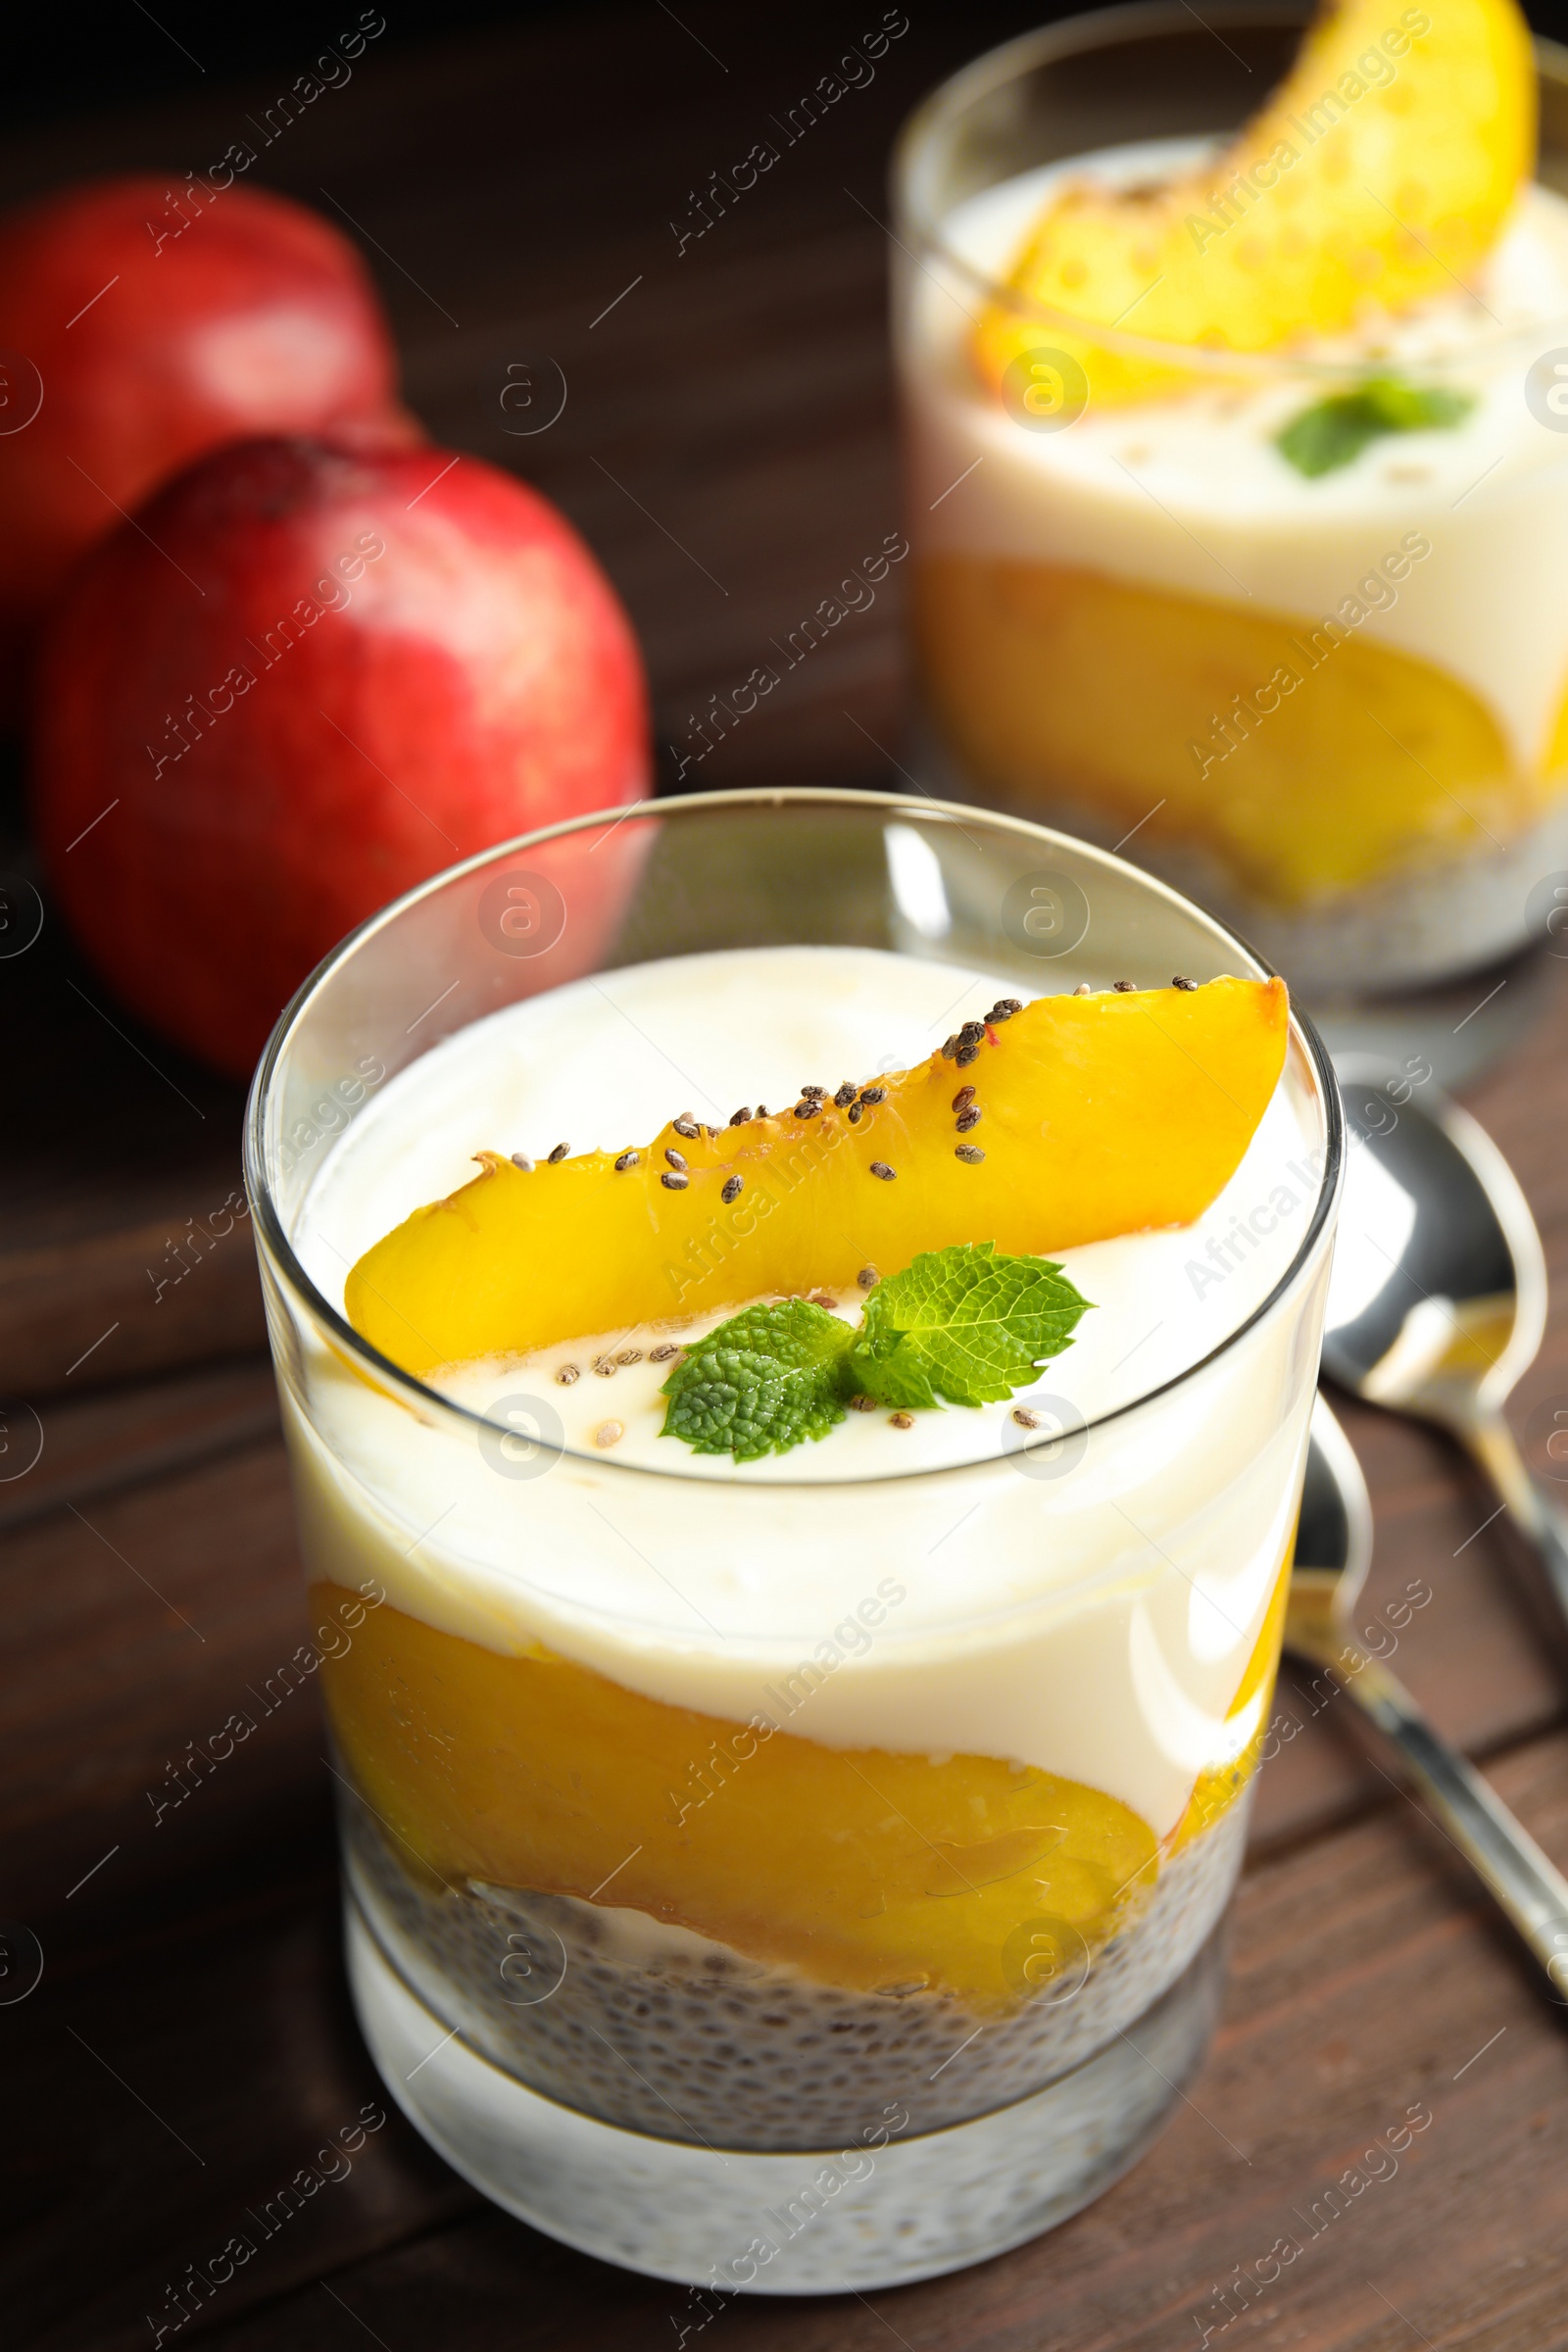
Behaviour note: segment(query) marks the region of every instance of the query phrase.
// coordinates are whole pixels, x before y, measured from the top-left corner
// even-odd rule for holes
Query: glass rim
[[[1119,355],[1214,380],[1248,374],[1270,380],[1303,379],[1341,386],[1362,382],[1379,365],[1367,359],[1332,359],[1276,347],[1246,351],[1172,341],[1103,324],[1062,308],[1028,299],[976,267],[946,241],[946,219],[929,218],[913,195],[918,166],[931,140],[962,109],[1035,68],[1169,30],[1191,33],[1196,19],[1184,0],[1111,0],[1111,4],[1078,13],[1018,35],[985,52],[935,86],[904,121],[894,143],[888,178],[895,219],[981,301],[1004,307],[1015,317]],[[1397,369],[1407,376],[1488,363],[1568,325],[1567,305],[1552,316],[1479,338],[1460,352],[1426,358],[1400,355]],[[1209,0],[1200,28],[1270,25],[1306,27],[1315,13],[1309,0]],[[1531,31],[1537,77],[1568,89],[1568,46]],[[919,253],[909,253],[918,268],[925,266]]]
[[[555,840],[640,817],[664,821],[725,809],[761,811],[812,806],[970,828],[977,821],[1103,866],[1186,914],[1196,913],[1269,978],[1282,976],[1233,927],[1158,877],[1079,837],[1004,812],[913,794],[846,788],[791,786],[744,788],[642,801],[570,818],[494,844],[442,869],[373,912],[341,940],[302,982],[274,1024],[251,1082],[244,1120],[244,1177],[257,1243],[297,1302],[361,1378],[421,1418],[473,1435],[499,1425],[402,1368],[366,1340],[321,1293],[298,1257],[282,1223],[268,1173],[265,1127],[272,1089],[293,1034],[318,993],[364,943],[394,924],[404,913],[466,875]],[[1200,1357],[1155,1387],[1041,1443],[1102,1429],[1187,1386],[1279,1310],[1309,1272],[1329,1225],[1344,1178],[1346,1123],[1332,1059],[1312,1021],[1291,1003],[1287,1042],[1300,1047],[1324,1103],[1324,1166],[1305,1232],[1284,1271],[1252,1311]],[[699,1476],[684,1465],[636,1463],[563,1444],[556,1457],[589,1463],[624,1480],[675,1479],[697,1489],[740,1484]],[[971,1461],[878,1474],[876,1478],[811,1480],[810,1489],[822,1493],[960,1478],[993,1471],[998,1460],[985,1456]],[[767,1488],[803,1484],[749,1463],[745,1484]]]

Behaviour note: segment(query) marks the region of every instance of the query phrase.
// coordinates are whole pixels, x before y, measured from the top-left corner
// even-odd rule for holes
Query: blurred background
[[[536,488],[575,526],[628,613],[646,664],[657,786],[710,789],[778,780],[879,784],[898,780],[904,580],[899,566],[738,725],[712,725],[712,708],[777,647],[901,522],[886,318],[888,152],[900,122],[924,92],[975,52],[1040,20],[1036,7],[866,11],[863,32],[902,24],[853,87],[814,117],[792,112],[858,35],[830,8],[672,9],[648,7],[343,10],[343,26],[293,8],[230,20],[194,7],[126,8],[99,21],[67,66],[38,22],[18,33],[0,200],[16,206],[108,174],[147,173],[175,197],[238,145],[256,156],[238,183],[307,205],[353,246],[390,321],[403,399],[436,450],[478,457]],[[74,847],[119,787],[97,783],[124,747],[89,747],[82,809],[62,822],[53,870],[71,876],[101,850],[97,896],[63,912],[36,855],[14,708],[0,807],[0,870],[16,883],[12,959],[4,965],[11,1092],[27,1108],[0,1141],[0,1337],[14,1393],[54,1392],[80,1352],[120,1326],[71,1377],[73,1391],[261,1337],[249,1249],[215,1253],[202,1281],[159,1293],[144,1269],[237,1182],[242,1081],[261,1040],[253,1020],[229,1050],[188,1054],[178,1016],[144,1026],[132,980],[163,959],[134,929],[143,889],[107,821]],[[169,707],[208,678],[184,608],[158,621],[172,650]],[[47,704],[68,728],[89,657],[74,640]],[[760,139],[781,160],[738,199],[713,192]],[[102,726],[157,740],[165,711],[103,714]],[[70,930],[104,945],[125,929],[122,963],[84,964]],[[148,554],[149,574],[117,592],[132,611],[161,576],[177,596],[188,590]],[[452,857],[452,822],[425,844],[430,870]],[[84,617],[81,635],[102,649],[119,631]],[[619,775],[577,806],[622,797]],[[100,1279],[84,1282],[81,1246],[90,1245]],[[358,909],[298,962],[298,976]]]
[[[37,22],[18,33],[0,199],[15,205],[104,174],[149,172],[175,193],[242,141],[257,156],[242,182],[311,206],[356,248],[390,320],[404,400],[433,444],[516,473],[569,517],[625,606],[647,662],[657,781],[706,789],[781,778],[877,783],[894,777],[903,583],[898,573],[723,739],[701,721],[900,520],[885,321],[887,154],[899,121],[925,90],[974,51],[1035,21],[1038,11],[1002,6],[913,16],[863,79],[788,146],[774,124],[846,49],[846,24],[831,9],[491,8],[343,11],[343,33],[384,23],[327,86],[311,72],[338,32],[305,8],[254,12],[242,23],[196,7],[127,8],[99,20],[68,63]],[[155,1304],[144,1266],[236,1182],[241,1084],[216,1076],[103,989],[51,907],[36,943],[5,967],[11,1090],[28,1107],[0,1143],[0,1326],[14,1391],[49,1390],[118,1315],[120,1330],[72,1380],[110,1379],[207,1349],[243,1303],[248,1340],[261,1336],[247,1249]],[[7,745],[0,867],[22,886],[12,938],[33,929],[29,885],[48,895],[27,814],[16,730]],[[784,149],[780,164],[720,218],[711,185],[763,137]],[[80,1265],[50,1254],[87,1240],[98,1248],[105,1282],[84,1298]],[[321,93],[302,105],[281,103],[303,81]],[[538,386],[531,412],[518,406],[518,377]],[[243,1072],[256,1040],[228,1057]]]
[[[657,789],[710,789],[782,779],[888,783],[901,761],[904,573],[898,568],[738,725],[713,712],[900,521],[886,302],[889,147],[915,101],[967,58],[1067,8],[1008,5],[864,12],[876,62],[814,118],[791,112],[859,35],[830,8],[416,6],[344,11],[342,27],[298,6],[232,16],[133,1],[98,19],[67,64],[51,28],[34,17],[14,35],[0,201],[16,205],[108,173],[166,178],[171,206],[235,151],[252,156],[236,184],[307,205],[354,247],[390,320],[403,401],[435,449],[478,457],[531,484],[575,525],[627,612],[647,668]],[[12,1042],[32,1112],[9,1189],[14,1215],[50,1217],[24,1171],[40,1152],[60,1186],[57,1072],[90,1057],[127,1185],[142,1182],[157,1155],[150,1132],[178,1117],[57,979],[73,953],[57,920],[12,978]],[[0,868],[36,885],[15,704],[0,771]],[[90,771],[62,811],[55,859],[111,796],[95,780],[111,768],[97,742],[51,756]],[[734,170],[759,140],[774,144],[780,161],[737,194]],[[251,1030],[200,1059],[245,1070],[259,1041]],[[114,927],[87,900],[62,910],[79,935]],[[206,1110],[212,1079],[193,1066],[178,1083]],[[69,870],[111,852],[90,841]]]

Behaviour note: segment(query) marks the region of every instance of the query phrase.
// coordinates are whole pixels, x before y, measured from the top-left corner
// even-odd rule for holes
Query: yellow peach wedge
[[[1091,401],[1121,402],[1191,383],[1193,376],[1157,357],[1096,342],[1096,325],[1170,344],[1257,353],[1350,329],[1370,312],[1400,313],[1466,280],[1489,252],[1535,157],[1535,83],[1528,27],[1513,0],[1431,0],[1398,9],[1386,0],[1342,0],[1319,11],[1287,79],[1228,148],[1179,180],[1123,190],[1082,176],[1061,187],[1033,227],[1008,276],[1010,299],[993,303],[981,318],[974,347],[982,373],[1000,388],[1009,368],[1049,346],[1085,369]]]
[[[524,1170],[497,1152],[480,1152],[481,1174],[448,1199],[418,1209],[357,1261],[346,1284],[347,1314],[364,1339],[409,1372],[531,1349],[595,1332],[708,1313],[766,1295],[850,1286],[867,1261],[891,1273],[924,1250],[988,1240],[1004,1252],[1042,1253],[1126,1233],[1189,1223],[1208,1206],[1237,1168],[1280,1078],[1288,1034],[1285,984],[1219,977],[1203,985],[1007,1001],[916,1067],[829,1099],[811,1094],[785,1112],[714,1129],[683,1115],[644,1146],[584,1153]]]

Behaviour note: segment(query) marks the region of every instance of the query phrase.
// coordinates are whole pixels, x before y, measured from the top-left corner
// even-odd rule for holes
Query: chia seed
[[[663,1363],[682,1352],[678,1345],[671,1342],[664,1342],[651,1350],[650,1360],[657,1363]]]
[[[982,1113],[980,1107],[976,1104],[971,1103],[960,1112],[956,1122],[957,1132],[966,1133],[981,1121]]]
[[[520,1152],[515,1152],[511,1155],[512,1163],[524,1172],[532,1172],[535,1164],[532,1158]]]
[[[984,1161],[986,1155],[983,1150],[970,1144],[961,1144],[956,1147],[955,1155],[960,1160],[968,1164],[978,1164]]]
[[[620,1154],[614,1161],[615,1172],[624,1172],[640,1164],[640,1152],[632,1149]]]
[[[858,1124],[863,1115],[863,1106],[858,1102],[849,1106],[848,1119],[851,1124]]]
[[[1119,979],[1112,984],[1115,993],[1135,993],[1137,984],[1131,980]]]
[[[977,1045],[984,1039],[986,1025],[983,1021],[972,1020],[963,1024],[958,1034],[960,1044]]]
[[[896,1177],[896,1172],[887,1162],[880,1160],[873,1160],[870,1164],[870,1172],[875,1176],[884,1181],[893,1181]]]
[[[1196,992],[1199,985],[1196,981],[1190,977],[1178,974],[1173,977],[1172,986],[1177,989],[1186,992]]]
[[[906,1411],[901,1410],[893,1413],[889,1416],[891,1426],[902,1430],[913,1428],[914,1424],[913,1415]]]
[[[960,1040],[956,1034],[948,1038],[941,1049],[941,1053],[943,1056],[951,1059],[956,1057]]]
[[[670,1167],[678,1171],[685,1171],[688,1163],[684,1155],[672,1148],[665,1148],[664,1156]]]
[[[1086,981],[1078,984],[1072,994],[1076,997],[1087,997],[1093,994],[1091,984]]]
[[[687,1140],[695,1140],[701,1134],[700,1125],[689,1110],[681,1114],[671,1122],[673,1130]]]
[[[750,1106],[741,1106],[730,1118],[729,1125],[738,1126],[751,1122],[752,1112]]]
[[[643,1360],[643,1350],[636,1348],[628,1348],[618,1352],[615,1357],[615,1363],[621,1367],[627,1367]]]
[[[573,1386],[580,1377],[580,1369],[575,1363],[566,1362],[560,1367],[555,1376],[558,1385]]]
[[[874,1265],[867,1264],[861,1267],[857,1277],[858,1286],[865,1292],[875,1288],[880,1278]]]
[[[998,1001],[987,1016],[988,1023],[995,1024],[1004,1021],[1023,1009],[1021,1001],[1009,998]]]
[[[967,1108],[975,1099],[976,1089],[973,1084],[964,1084],[953,1098],[952,1107],[955,1112],[959,1112]]]
[[[849,1399],[851,1409],[862,1412],[868,1412],[875,1409],[873,1400],[868,1396],[862,1394],[857,1394]]]
[[[846,1081],[839,1088],[833,1098],[835,1105],[841,1108],[846,1107],[856,1100],[858,1090],[854,1082]]]
[[[600,1425],[594,1433],[594,1442],[597,1446],[603,1449],[609,1448],[617,1443],[624,1433],[622,1423],[617,1420],[611,1419]]]
[[[689,1185],[689,1177],[686,1173],[676,1170],[665,1170],[661,1177],[662,1185],[666,1189],[677,1191],[687,1189]]]
[[[737,1174],[729,1177],[725,1182],[721,1190],[721,1201],[726,1205],[732,1202],[740,1194],[743,1189],[744,1180]]]
[[[953,1058],[958,1067],[967,1067],[977,1058],[978,1049],[977,1044],[965,1044],[959,1046]]]
[[[568,1143],[563,1141],[553,1149],[548,1155],[549,1164],[557,1164],[567,1155],[569,1149]]]

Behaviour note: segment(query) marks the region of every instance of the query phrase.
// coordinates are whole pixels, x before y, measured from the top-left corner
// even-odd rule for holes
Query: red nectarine
[[[343,934],[382,904],[455,859],[535,826],[639,799],[650,787],[649,714],[642,662],[623,607],[573,528],[534,491],[478,460],[433,449],[369,452],[278,438],[231,445],[193,466],[84,561],[47,629],[39,661],[33,775],[34,816],[56,894],[84,950],[128,1006],[200,1057],[237,1075],[248,1071],[288,995]]]
[[[0,430],[0,706],[14,705],[25,637],[76,557],[177,469],[223,442],[269,432],[316,432],[362,420],[402,441],[418,431],[396,402],[396,361],[376,294],[353,245],[323,218],[263,188],[233,185],[178,207],[165,178],[139,176],[92,181],[0,218],[0,333],[6,380]]]

